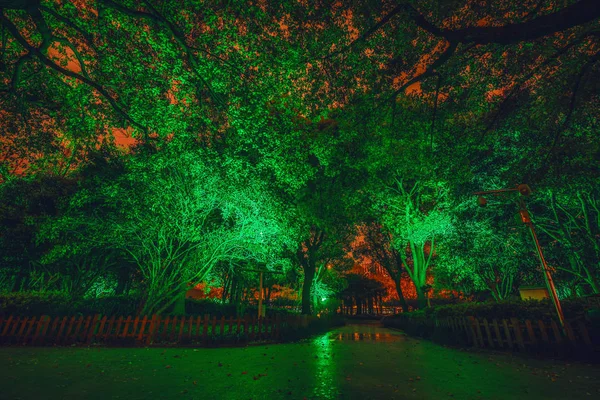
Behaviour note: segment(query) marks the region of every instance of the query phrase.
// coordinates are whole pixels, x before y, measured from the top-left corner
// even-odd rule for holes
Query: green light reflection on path
[[[313,396],[319,399],[335,399],[339,398],[339,390],[336,383],[336,368],[335,361],[333,358],[333,352],[332,341],[329,334],[325,334],[317,337],[312,340],[312,346],[316,349],[315,353],[318,357],[315,361],[315,382],[313,392]]]

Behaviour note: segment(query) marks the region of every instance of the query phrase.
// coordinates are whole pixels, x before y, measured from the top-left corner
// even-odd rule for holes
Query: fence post
[[[482,333],[480,324],[478,319],[473,317],[472,321],[475,325],[475,327],[477,335],[479,342],[479,346],[481,347],[485,347],[485,346]]]
[[[224,314],[221,318],[220,323],[220,328],[219,335],[222,342],[224,339],[224,328],[225,322],[225,318]]]
[[[574,346],[576,343],[576,337],[575,337],[573,329],[569,321],[564,321],[564,326],[567,338]]]
[[[96,326],[100,316],[100,314],[95,314],[90,324],[86,333],[86,344],[90,344],[91,343],[94,336],[96,330]]]
[[[24,345],[28,343],[27,342],[31,334],[33,327],[38,320],[35,316],[29,321],[29,325],[22,340],[22,342]]]
[[[306,328],[308,325],[308,315],[304,314],[301,317],[301,326],[302,328]]]
[[[523,340],[521,327],[518,319],[513,317],[512,319],[511,317],[511,322],[515,333],[515,337],[518,345],[521,350],[525,349],[524,341]]]
[[[545,344],[549,344],[549,337],[547,333],[545,324],[542,320],[538,320],[538,327],[539,327],[542,338],[542,340]]]
[[[5,324],[3,329],[1,333],[0,331],[0,336],[5,336],[7,333],[11,324],[13,317],[11,314],[6,321],[5,319]]]
[[[44,338],[49,324],[50,317],[45,315],[42,315],[38,321],[38,325],[36,330],[34,332],[34,336],[32,340],[32,345],[33,345],[37,344],[38,340],[38,338]]]
[[[592,343],[586,326],[584,322],[580,319],[577,322],[578,329],[580,334],[580,336],[583,340],[584,344],[589,347],[591,347]]]
[[[513,344],[510,332],[508,325],[508,323],[506,319],[503,319],[502,322],[504,329],[508,345],[512,350]]]
[[[207,337],[210,314],[206,314],[204,315],[203,332],[203,342],[206,347],[207,344]]]
[[[185,315],[184,315],[181,320],[180,322],[178,340],[178,344],[181,344],[181,342],[183,335],[185,323]],[[189,317],[191,321],[192,318],[193,317]]]
[[[150,323],[149,332],[146,338],[146,345],[148,345],[153,344],[155,335],[156,329],[159,323],[160,323],[159,318],[155,313],[154,315],[152,315]]]
[[[147,321],[147,317],[145,314],[139,324],[139,331],[135,342],[140,344],[144,343],[144,336],[146,329]],[[135,334],[135,329],[134,332]]]
[[[275,332],[274,330],[275,336],[275,340],[279,341],[280,339],[281,320],[281,316],[278,312],[275,317]]]
[[[193,335],[196,340],[198,339],[201,333],[201,317],[199,316],[197,316],[196,321],[196,327],[194,335]]]
[[[525,324],[531,344],[535,347],[537,346],[537,339],[531,322],[528,318],[526,321],[525,319]]]
[[[495,346],[491,333],[490,329],[489,324],[486,318],[483,319],[484,329],[485,329],[488,342],[489,346],[492,348],[496,347]]]
[[[15,337],[16,343],[19,343],[23,335],[23,333],[27,324],[30,319],[29,317],[25,317],[21,322],[21,325],[17,332]]]
[[[64,329],[67,319],[66,315],[65,317],[62,318],[59,329],[56,336],[55,344],[60,344],[60,337]]]
[[[72,337],[73,343],[76,343],[81,333],[82,332],[80,332],[83,321],[83,316],[80,316],[77,321],[78,321],[75,329],[72,333]]]
[[[474,317],[470,316],[465,318],[464,317],[465,327],[469,333],[469,335],[472,341],[472,345],[479,348],[479,344],[478,340],[477,335],[474,328]]]
[[[562,335],[555,321],[552,318],[551,323],[551,327],[554,334],[555,339],[557,344],[563,343],[562,342]]]
[[[496,335],[498,345],[501,349],[504,345],[504,342],[502,338],[497,319],[493,319],[492,324],[494,331]]]

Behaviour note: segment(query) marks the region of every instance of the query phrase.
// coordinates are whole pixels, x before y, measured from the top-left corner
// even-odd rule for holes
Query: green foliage
[[[56,243],[52,251],[55,257],[66,256],[72,258],[94,247],[100,247],[106,251],[113,249],[125,254],[135,262],[145,280],[148,297],[145,308],[148,313],[159,311],[186,289],[187,282],[198,283],[205,279],[219,261],[233,262],[243,260],[264,263],[269,268],[281,267],[280,253],[292,245],[293,230],[288,228],[285,209],[256,178],[239,169],[235,159],[221,160],[215,155],[210,159],[201,151],[185,151],[174,145],[155,154],[140,153],[130,157],[123,173],[115,179],[101,182],[81,189],[72,200],[64,216],[50,221],[44,227],[44,238]]]
[[[106,296],[74,300],[67,294],[63,292],[18,292],[14,293],[6,293],[0,294],[0,312],[4,315],[39,316],[43,315],[56,316],[90,315],[99,314],[111,316],[116,315],[138,315],[140,306],[141,297],[136,295]]]
[[[597,292],[600,251],[598,245],[598,194],[588,189],[597,187],[599,77],[597,45],[598,18],[584,19],[574,9],[591,1],[553,2],[542,7],[535,1],[499,1],[488,4],[432,1],[406,2],[392,7],[388,1],[226,2],[104,0],[95,2],[12,1],[3,9],[0,72],[0,217],[1,277],[12,290],[28,289],[43,276],[62,277],[65,289],[78,298],[107,273],[148,285],[147,311],[160,309],[189,283],[211,278],[215,264],[260,263],[270,269],[300,267],[304,273],[303,311],[310,312],[311,288],[315,277],[315,293],[339,290],[338,282],[321,282],[318,271],[346,250],[356,224],[373,222],[382,225],[424,305],[427,276],[434,266],[447,285],[471,291],[487,287],[498,299],[508,297],[519,280],[530,279],[531,251],[521,261],[522,242],[516,233],[500,239],[494,224],[470,224],[469,210],[452,203],[452,199],[478,190],[506,188],[525,181],[544,195],[534,214],[544,233],[542,239],[567,293]],[[131,155],[116,157],[114,135],[125,130],[139,140]],[[39,181],[16,179],[19,174],[47,176]],[[78,194],[70,198],[75,185],[68,176],[78,177]],[[540,16],[561,24],[543,23],[539,30]],[[568,190],[555,191],[573,181]],[[504,28],[520,22],[519,29]]]
[[[581,295],[590,293],[595,294],[600,292],[600,211],[600,195],[598,179],[593,179],[583,176],[579,180],[566,183],[560,187],[544,190],[539,197],[536,205],[539,209],[539,214],[534,218],[539,228],[541,239],[548,249],[547,257],[551,265],[555,267],[558,275],[566,280],[566,284],[562,285],[565,296]]]
[[[212,299],[197,300],[193,299],[186,299],[186,314],[203,316],[208,314],[212,317],[217,317],[219,320],[222,316],[227,318],[239,316],[242,317],[246,315],[254,316],[258,314],[258,307],[254,305],[240,305],[225,303]],[[272,317],[276,315],[288,315],[297,314],[296,312],[283,308],[277,308],[267,307],[266,312],[266,317]]]
[[[397,318],[404,318],[404,316],[411,318],[448,318],[473,316],[479,319],[487,318],[489,322],[493,319],[508,319],[513,318],[537,320],[540,319],[544,320],[557,319],[555,308],[550,300],[539,301],[535,300],[515,300],[511,301],[491,302],[478,303],[472,302],[438,306],[416,311],[406,314],[399,314]],[[562,301],[561,304],[566,318],[571,319],[584,316],[587,306],[585,301],[576,299]]]
[[[480,291],[486,291],[497,301],[504,300],[515,294],[519,285],[540,283],[541,272],[537,272],[539,263],[533,241],[527,228],[519,221],[514,220],[519,208],[509,199],[503,200],[489,199],[494,202],[484,210],[476,206],[476,197],[470,196],[454,205],[452,211],[454,218],[454,229],[438,247],[439,258],[435,266],[436,286],[459,289],[466,294],[473,294]]]

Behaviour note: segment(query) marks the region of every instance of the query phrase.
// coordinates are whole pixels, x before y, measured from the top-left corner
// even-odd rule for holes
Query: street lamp
[[[516,188],[495,190],[478,192],[472,193],[478,196],[478,203],[480,207],[484,207],[487,205],[487,201],[483,196],[488,194],[495,195],[507,192],[519,192],[519,207],[520,205],[519,213],[521,217],[521,221],[529,228],[536,247],[537,252],[544,274],[545,281],[549,292],[552,298],[561,325],[564,329],[564,316],[560,302],[556,292],[550,269],[545,259],[532,221],[523,198],[530,195],[532,192],[529,186],[525,184],[519,184]]]

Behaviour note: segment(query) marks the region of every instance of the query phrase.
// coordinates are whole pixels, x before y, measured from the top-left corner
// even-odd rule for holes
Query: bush
[[[201,315],[208,314],[220,318],[224,316],[227,317],[236,316],[236,304],[226,304],[210,299],[201,299],[197,300],[193,299],[186,299],[185,311],[187,315]]]
[[[9,293],[0,294],[0,314],[5,316],[12,315],[26,316],[57,315],[65,315],[72,314],[72,305],[69,297],[66,293],[60,292],[13,292]]]
[[[139,308],[141,297],[138,295],[105,296],[96,298],[82,299],[74,301],[64,292],[16,292],[0,294],[0,315],[39,316],[44,315],[55,316],[88,315],[100,314],[105,315],[135,315]]]
[[[136,294],[103,296],[73,300],[65,292],[16,292],[14,293],[0,293],[0,315],[37,316],[45,315],[54,316],[92,315],[96,314],[122,316],[137,315],[141,308],[143,299],[141,294]],[[257,306],[225,304],[209,299],[195,300],[186,298],[186,315],[201,315],[208,314],[216,318],[248,315],[257,315],[258,311]],[[267,308],[267,318],[278,314],[285,315],[297,313],[286,309]]]
[[[186,315],[200,315],[209,314],[218,318],[224,317],[241,316],[248,314],[251,315],[258,315],[258,307],[254,305],[245,305],[226,304],[210,299],[186,299]],[[297,314],[296,312],[282,308],[271,308],[267,307],[266,312],[266,317],[271,317],[277,315],[284,315]]]
[[[411,318],[451,318],[472,316],[480,319],[487,318],[488,320],[517,318],[535,320],[541,319],[542,320],[556,319],[556,312],[553,303],[549,300],[538,301],[536,300],[510,300],[512,301],[479,303],[473,302],[463,303],[433,307],[415,311],[407,314]],[[586,311],[586,305],[585,301],[578,299],[561,300],[563,311],[567,319],[572,319],[584,316]]]
[[[141,295],[130,294],[128,295],[119,295],[105,296],[80,300],[74,304],[74,309],[75,313],[79,313],[85,315],[91,315],[95,314],[125,316],[131,315],[132,316],[137,315],[141,307]]]

